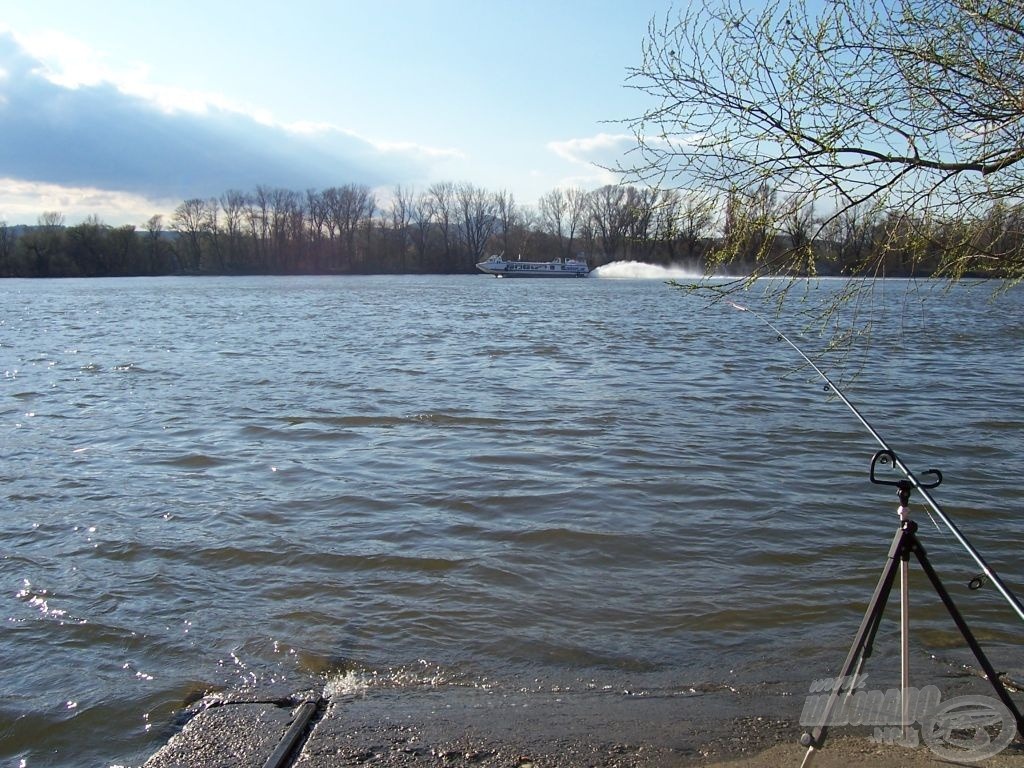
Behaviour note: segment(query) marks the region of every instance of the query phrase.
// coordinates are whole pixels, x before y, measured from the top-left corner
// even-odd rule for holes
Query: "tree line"
[[[699,269],[710,267],[732,274],[848,275],[873,274],[900,276],[931,274],[940,267],[945,244],[971,238],[1002,248],[1020,248],[1024,221],[1022,206],[992,206],[981,229],[917,218],[910,213],[866,212],[860,208],[818,215],[814,201],[762,183],[753,188],[716,194],[611,184],[592,191],[560,187],[542,196],[536,207],[519,205],[509,191],[492,192],[472,184],[443,182],[419,192],[397,186],[384,204],[367,185],[352,184],[305,192],[261,186],[250,192],[230,190],[217,197],[184,200],[167,219],[155,214],[142,227],[106,225],[95,215],[69,227],[60,212],[43,213],[35,227],[10,227],[0,222],[0,277],[70,277],[166,275],[469,273],[492,252],[538,260],[574,256],[586,257],[592,267],[623,259]]]

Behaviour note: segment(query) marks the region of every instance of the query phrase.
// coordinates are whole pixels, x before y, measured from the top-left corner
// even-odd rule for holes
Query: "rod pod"
[[[849,682],[859,678],[867,658],[872,654],[874,642],[897,572],[901,572],[901,684],[901,716],[905,738],[910,728],[909,697],[909,657],[908,588],[909,558],[914,555],[975,657],[999,699],[1013,717],[1017,733],[1024,734],[1024,718],[928,559],[927,554],[917,537],[918,524],[909,517],[910,482],[905,480],[895,482],[877,481],[873,475],[874,465],[887,455],[885,451],[879,451],[872,461],[872,481],[898,486],[900,523],[887,556],[887,560],[849,651],[816,726],[801,736],[800,744],[808,748],[800,768],[809,768],[815,751],[823,748],[832,716],[840,699],[852,695],[854,686]]]

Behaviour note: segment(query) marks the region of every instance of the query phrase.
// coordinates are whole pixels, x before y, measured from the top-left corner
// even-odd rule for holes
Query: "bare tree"
[[[278,270],[289,262],[291,244],[289,238],[292,217],[298,203],[298,196],[296,192],[283,188],[274,188],[268,193],[269,209],[269,220],[271,239],[271,258],[273,263],[278,265]]]
[[[1021,279],[1021,247],[977,238],[995,201],[1017,201],[1024,193],[1024,74],[1024,14],[1019,0],[892,0],[838,0],[823,5],[781,0],[749,9],[736,0],[694,4],[651,24],[641,65],[631,72],[631,84],[652,97],[652,106],[632,121],[642,160],[625,171],[648,183],[727,193],[770,185],[787,195],[799,193],[813,199],[822,213],[821,226],[857,208],[936,223],[964,234],[944,240],[938,270],[954,278],[968,272]],[[914,227],[881,247],[905,248],[907,236],[933,237],[937,227]],[[780,260],[763,260],[758,268],[784,271],[791,266]]]
[[[498,209],[495,196],[481,188],[469,183],[462,183],[455,189],[455,203],[458,216],[456,231],[466,254],[467,261],[462,264],[463,269],[471,269],[476,262],[483,260],[489,240],[496,230]]]
[[[181,203],[174,211],[171,227],[179,233],[182,245],[183,266],[187,271],[198,272],[201,267],[205,234],[209,226],[209,217],[208,202],[200,198],[192,198]]]
[[[709,252],[706,263],[712,269],[725,265],[732,265],[737,269],[753,275],[781,272],[776,244],[780,223],[777,215],[779,210],[777,189],[765,180],[751,188],[732,188],[725,196],[721,238],[716,247]]]
[[[238,260],[242,242],[242,229],[244,217],[246,195],[239,190],[231,189],[222,194],[218,200],[223,214],[223,227],[226,240],[225,253],[226,262],[228,266],[234,266]]]
[[[372,256],[373,245],[375,241],[374,232],[378,225],[377,208],[377,200],[375,195],[370,193],[367,187],[367,195],[363,198],[360,213],[359,225],[364,237],[362,248],[357,253],[357,260],[363,262]]]
[[[451,182],[440,182],[432,185],[428,188],[425,199],[432,224],[436,225],[443,239],[445,265],[450,265],[452,261],[453,247],[453,222],[455,199],[455,185]]]
[[[574,243],[579,232],[585,223],[587,207],[589,198],[586,192],[577,187],[571,187],[565,190],[566,208],[566,256],[575,256],[575,248]]]
[[[269,236],[271,229],[270,203],[271,191],[267,186],[258,185],[253,194],[246,196],[245,203],[245,219],[252,250],[254,267],[262,271],[266,270],[269,262],[268,255],[268,248]]]
[[[14,250],[15,238],[13,232],[8,226],[6,221],[0,219],[0,276],[7,276],[10,272],[10,267]]]
[[[309,228],[314,241],[318,241],[322,240],[325,234],[325,226],[328,216],[328,212],[321,193],[313,189],[306,190],[306,206],[308,217]]]
[[[286,267],[291,271],[305,271],[312,267],[309,263],[309,243],[307,235],[307,218],[308,210],[306,206],[304,197],[298,193],[291,192],[285,218],[286,244]]]
[[[540,198],[538,202],[538,209],[541,225],[544,231],[556,237],[560,247],[564,247],[568,204],[565,194],[561,188],[555,188]]]
[[[629,210],[626,187],[614,185],[606,185],[590,193],[588,199],[589,222],[600,245],[605,263],[623,257],[625,240],[629,223]]]
[[[412,238],[417,260],[418,268],[424,270],[428,268],[427,259],[429,238],[432,222],[432,207],[425,192],[416,196],[410,209],[410,219],[412,226]]]
[[[700,243],[709,236],[715,220],[716,198],[693,192],[683,192],[681,196],[678,217],[678,232],[685,249],[685,257],[693,262],[697,257]]]
[[[65,251],[68,258],[78,271],[85,276],[93,276],[109,274],[111,265],[108,256],[106,238],[108,228],[97,215],[89,215],[82,223],[68,228],[65,234],[66,238]]]
[[[347,184],[341,187],[332,187],[324,190],[323,196],[327,211],[328,229],[332,236],[337,233],[339,247],[335,254],[334,268],[348,269],[361,260],[361,253],[357,251],[357,236],[360,231],[365,231],[376,207],[376,200],[366,185]]]
[[[388,211],[390,250],[394,259],[394,265],[398,271],[406,271],[408,264],[407,256],[411,240],[410,229],[416,197],[413,189],[396,185],[392,193]]]
[[[514,196],[510,190],[500,190],[493,195],[497,228],[497,234],[501,242],[502,252],[512,254],[512,239],[519,226],[519,210],[516,204]]]
[[[202,232],[205,240],[208,244],[207,253],[207,263],[203,265],[204,271],[212,271],[221,274],[225,269],[226,265],[222,234],[220,228],[219,217],[220,213],[219,202],[215,197],[206,201],[206,220]]]
[[[49,276],[54,269],[60,272],[59,260],[64,247],[64,215],[58,212],[48,211],[38,216],[38,228],[34,231],[25,234],[19,240],[19,246],[29,259],[26,266],[31,276]]]
[[[626,187],[624,204],[625,208],[624,215],[625,235],[627,254],[630,258],[646,261],[651,258],[655,244],[652,229],[654,214],[660,195],[658,190],[647,187],[639,189],[635,187]]]
[[[788,241],[787,246],[792,256],[791,263],[798,268],[798,274],[812,275],[816,273],[816,262],[813,242],[816,231],[815,205],[813,199],[809,200],[806,194],[797,192],[785,197],[781,205],[780,218],[781,216],[780,229]]]
[[[874,232],[878,224],[876,216],[871,212],[861,208],[852,208],[831,217],[827,223],[820,229],[819,240],[827,258],[832,262],[834,271],[841,271],[846,264],[850,270],[857,273],[864,272],[873,247]]]
[[[151,273],[161,273],[163,263],[161,242],[163,225],[163,216],[160,214],[155,214],[148,219],[146,223],[147,236],[146,237],[147,244],[148,268]],[[182,265],[178,264],[176,268],[180,269]]]
[[[313,268],[318,271],[324,268],[324,242],[327,229],[326,225],[329,217],[329,213],[322,194],[314,189],[307,189],[306,194],[306,204],[307,218],[312,250]]]
[[[108,274],[119,275],[137,275],[143,273],[139,261],[139,251],[141,244],[134,225],[124,225],[116,228],[109,228],[106,234],[106,247],[108,251]]]
[[[62,212],[54,211],[45,211],[38,218],[38,225],[42,228],[50,230],[56,230],[65,226],[65,217]]]

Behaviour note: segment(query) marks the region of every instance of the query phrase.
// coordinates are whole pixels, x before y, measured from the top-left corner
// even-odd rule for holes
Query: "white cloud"
[[[38,63],[36,71],[51,82],[66,88],[75,89],[84,86],[95,85],[106,80],[111,80],[111,71],[98,53],[82,42],[57,30],[46,30],[27,35],[14,32],[10,33],[20,47]]]
[[[218,93],[158,84],[152,81],[150,68],[141,62],[113,63],[108,56],[76,38],[61,31],[51,29],[27,35],[11,32],[13,38],[26,53],[38,62],[37,73],[53,84],[70,90],[107,85],[111,85],[124,95],[137,97],[150,103],[165,113],[185,112],[200,115],[215,111],[235,112],[265,124],[274,124],[268,112],[237,103]]]
[[[548,142],[547,147],[556,154],[564,159],[574,163],[589,164],[613,165],[626,152],[635,146],[636,140],[632,134],[616,134],[600,133],[595,136],[558,141]]]
[[[169,215],[180,201],[168,200],[152,200],[141,195],[120,191],[106,190],[93,187],[80,187],[28,181],[10,178],[0,178],[0,221],[12,224],[34,224],[42,212],[49,211],[61,212],[69,224],[75,224],[89,216],[102,212],[104,222],[115,226],[133,224],[140,227],[154,214]]]
[[[468,159],[466,154],[460,150],[452,148],[442,148],[409,142],[403,142],[372,140],[366,139],[381,151],[387,153],[413,156],[432,159],[451,160],[464,160]]]
[[[636,147],[636,138],[631,134],[611,134],[602,132],[593,136],[548,142],[547,149],[569,163],[573,170],[565,174],[559,179],[558,186],[565,187],[595,188],[600,186],[616,184],[622,180],[622,175],[614,170],[623,160],[625,153]]]
[[[413,142],[400,142],[375,139],[325,122],[305,121],[295,121],[281,124],[282,128],[297,135],[327,140],[334,136],[364,142],[383,154],[401,155],[432,160],[463,160],[467,157],[462,151],[452,148],[439,148]]]

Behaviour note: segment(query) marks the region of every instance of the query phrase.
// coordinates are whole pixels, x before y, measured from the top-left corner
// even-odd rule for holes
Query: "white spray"
[[[590,272],[590,277],[604,278],[665,280],[680,279],[698,279],[703,276],[699,270],[691,269],[674,265],[668,267],[634,261],[618,261],[597,267]]]

